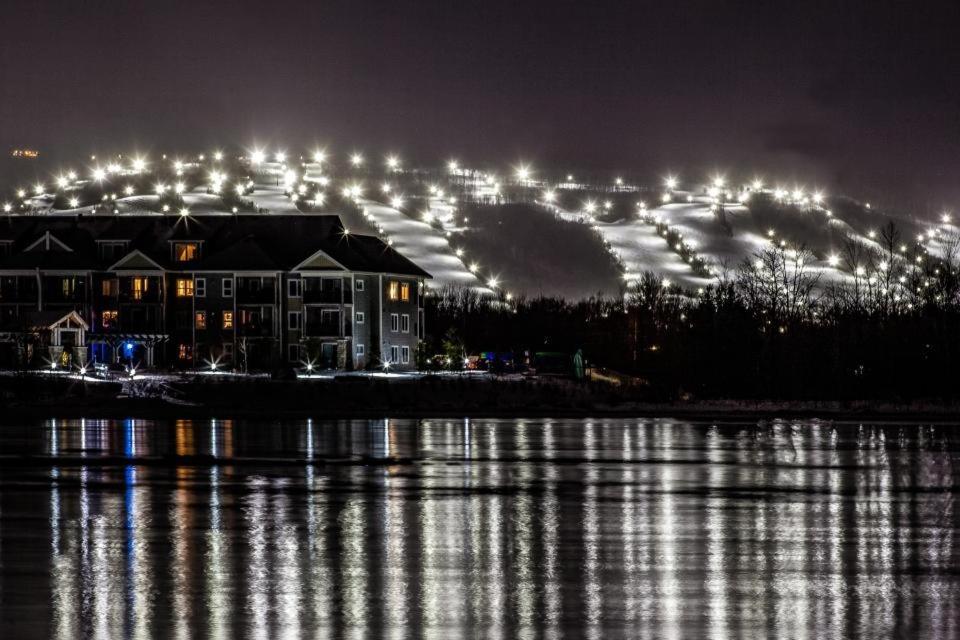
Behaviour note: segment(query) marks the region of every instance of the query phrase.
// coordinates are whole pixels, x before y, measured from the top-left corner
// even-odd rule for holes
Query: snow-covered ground
[[[734,194],[715,185],[686,191],[674,188],[663,197],[669,202],[647,209],[624,212],[618,221],[605,222],[585,213],[558,208],[546,194],[551,191],[602,192],[615,201],[615,194],[640,189],[619,179],[608,185],[589,185],[571,176],[551,186],[528,167],[515,167],[503,173],[455,166],[447,171],[447,185],[435,172],[399,169],[396,177],[409,192],[406,205],[391,206],[392,194],[373,179],[377,171],[364,166],[331,171],[322,163],[278,162],[261,158],[249,166],[254,180],[243,197],[265,214],[296,214],[300,212],[289,192],[308,198],[326,196],[332,213],[338,213],[350,232],[378,235],[433,276],[430,286],[460,285],[492,295],[491,281],[521,294],[525,279],[518,274],[500,273],[496,269],[519,270],[535,242],[564,245],[563,234],[551,236],[555,224],[583,223],[595,231],[623,270],[622,276],[593,237],[573,234],[584,253],[577,265],[570,264],[570,251],[556,245],[557,268],[537,286],[534,293],[555,294],[550,285],[568,277],[591,281],[584,267],[608,261],[606,280],[619,277],[629,283],[649,271],[689,290],[710,285],[714,280],[682,259],[677,239],[669,240],[656,229],[660,223],[681,236],[683,251],[692,250],[715,274],[734,269],[770,245],[809,249],[816,258],[809,267],[828,281],[851,279],[855,270],[843,257],[851,241],[880,253],[884,223],[891,219],[900,227],[896,258],[913,262],[925,259],[915,253],[920,247],[938,258],[960,258],[960,230],[946,213],[932,221],[873,209],[869,205],[841,198],[827,200],[818,194],[755,186]],[[115,167],[57,181],[56,190],[50,184],[24,185],[0,203],[7,210],[35,214],[116,213],[159,213],[160,206],[152,184],[162,179],[170,188],[172,180],[146,177],[142,162],[140,168]],[[529,202],[544,195],[543,205],[555,213],[522,233],[509,217],[492,226],[466,221],[450,197],[464,188],[473,202],[511,205],[510,197]],[[209,192],[208,178],[218,165],[207,166],[202,155],[198,161],[174,162],[178,176],[185,174],[195,186],[180,195],[189,214],[228,214],[221,198]],[[76,208],[55,208],[54,202],[69,202],[68,196],[104,184],[104,199]],[[608,221],[624,204],[605,204]],[[359,212],[350,204],[337,211],[339,200],[356,202]],[[460,243],[472,246],[477,255],[470,255]],[[178,204],[168,215],[182,213]],[[134,182],[145,191],[134,194]],[[514,261],[503,258],[508,248]]]
[[[709,285],[711,281],[696,275],[691,267],[675,252],[671,250],[666,240],[658,234],[654,226],[645,222],[638,216],[612,222],[590,221],[585,214],[570,211],[551,205],[546,205],[561,219],[570,222],[583,222],[592,225],[609,245],[614,254],[618,256],[624,267],[624,279],[629,282],[638,279],[647,271],[659,274],[671,282],[686,288],[695,288]]]
[[[457,255],[445,233],[438,230],[426,222],[415,220],[393,207],[368,199],[361,198],[359,203],[369,218],[378,228],[383,230],[385,236],[400,253],[431,274],[433,279],[429,286],[436,287],[447,285],[467,286],[488,293],[492,293],[467,267]]]

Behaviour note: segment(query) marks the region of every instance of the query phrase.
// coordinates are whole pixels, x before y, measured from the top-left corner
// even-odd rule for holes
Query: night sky
[[[398,150],[407,160],[438,164],[453,155],[467,162],[515,163],[522,159],[538,167],[631,173],[652,179],[670,170],[697,179],[719,170],[731,176],[779,178],[923,212],[960,203],[960,2],[528,2],[429,0],[386,2],[190,2],[5,0],[0,8],[0,147],[38,146],[52,163],[77,161],[96,151],[201,151],[216,145],[259,144],[301,151],[320,143],[342,153],[357,147],[371,154]]]

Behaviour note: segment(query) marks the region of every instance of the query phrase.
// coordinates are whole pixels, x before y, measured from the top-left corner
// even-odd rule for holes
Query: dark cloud
[[[761,128],[764,150],[776,154],[787,153],[821,161],[828,162],[842,152],[840,139],[837,132],[824,125],[799,122],[781,122]]]
[[[339,148],[395,149],[426,162],[454,154],[481,161],[514,162],[518,157],[599,171],[628,168],[656,174],[670,167],[692,173],[714,167],[735,171],[770,171],[814,171],[834,176],[863,175],[846,189],[872,184],[893,198],[916,193],[916,175],[930,176],[924,188],[943,201],[956,196],[960,151],[960,84],[952,81],[960,64],[960,5],[954,2],[699,2],[470,0],[255,2],[5,0],[0,37],[0,147],[39,145],[51,156],[78,157],[103,148],[190,149],[216,144],[260,142],[294,147],[320,140]]]

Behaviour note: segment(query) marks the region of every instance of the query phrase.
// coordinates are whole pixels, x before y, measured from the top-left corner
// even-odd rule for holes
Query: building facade
[[[72,366],[93,362],[155,368],[232,368],[247,371],[309,366],[315,369],[359,370],[377,367],[413,369],[416,351],[423,334],[423,287],[428,274],[376,237],[347,233],[336,215],[103,215],[4,216],[0,221],[0,366]],[[83,324],[83,339],[60,344],[62,319],[70,314],[67,324]]]

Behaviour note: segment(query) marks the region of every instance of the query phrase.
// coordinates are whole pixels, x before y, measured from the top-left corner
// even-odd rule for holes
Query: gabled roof
[[[25,327],[33,330],[51,330],[61,325],[75,325],[89,331],[88,323],[74,310],[65,313],[61,310],[48,310],[44,311],[36,311],[24,313],[22,317],[23,323]]]
[[[346,233],[338,216],[315,214],[278,215],[272,214],[198,215],[189,216],[146,214],[76,214],[49,216],[0,216],[0,238],[12,240],[13,245],[8,255],[0,257],[0,270],[25,268],[111,270],[122,268],[136,255],[139,262],[130,264],[130,268],[250,271],[294,270],[312,258],[320,260],[318,268],[326,268],[319,256],[349,271],[430,277],[427,273],[376,237]],[[202,243],[200,260],[188,266],[174,262],[169,242],[187,240]],[[119,261],[114,257],[102,257],[97,240],[125,240],[129,253]],[[37,242],[38,238],[51,238],[72,250],[25,252],[25,248]]]
[[[146,269],[155,270],[164,270],[164,267],[138,249],[135,249],[128,253],[113,264],[105,269],[109,271]]]
[[[72,248],[52,234],[48,229],[36,240],[23,249],[23,251],[73,251]]]
[[[344,266],[332,258],[324,250],[318,250],[313,254],[294,266],[291,270],[309,270],[313,269],[322,270],[344,270]]]

